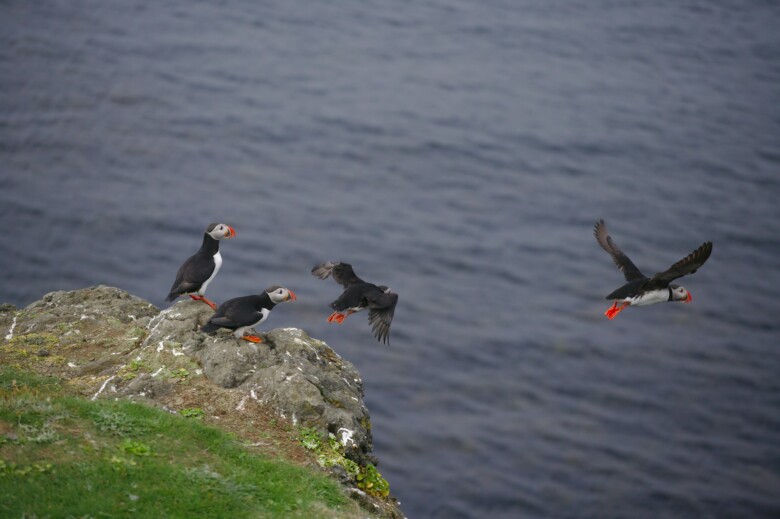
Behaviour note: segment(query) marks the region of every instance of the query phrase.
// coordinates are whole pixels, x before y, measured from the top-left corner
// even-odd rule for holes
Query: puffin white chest
[[[201,287],[198,291],[198,295],[203,296],[207,288],[210,283],[215,277],[219,271],[221,267],[222,263],[222,259],[221,255],[219,251],[214,254],[213,258],[215,266],[213,271],[209,278],[203,283]]]
[[[260,319],[255,323],[251,326],[255,326],[265,321],[270,313],[270,310],[266,308],[262,308],[260,311],[262,315]]]
[[[270,310],[266,308],[261,308],[260,313],[262,314],[259,320],[253,324],[247,326],[243,326],[238,328],[234,331],[234,336],[237,338],[241,338],[247,331],[263,322],[267,318],[270,313]]]
[[[645,306],[665,302],[669,300],[669,293],[668,289],[652,290],[645,293],[631,298],[627,298],[626,301],[630,303],[631,306]]]

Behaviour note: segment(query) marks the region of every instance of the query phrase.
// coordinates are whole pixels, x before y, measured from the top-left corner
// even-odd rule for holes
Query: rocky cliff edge
[[[72,390],[88,398],[123,398],[141,401],[176,413],[201,413],[208,423],[231,431],[247,441],[247,445],[266,455],[284,457],[301,464],[318,465],[332,474],[365,509],[378,517],[403,518],[398,502],[390,496],[386,482],[375,469],[377,461],[372,455],[371,422],[365,404],[362,380],[355,367],[324,343],[295,328],[276,329],[263,334],[264,343],[256,344],[236,340],[227,331],[210,336],[197,330],[214,312],[204,304],[185,300],[161,311],[153,305],[118,288],[99,286],[70,292],[52,292],[21,310],[9,305],[0,305],[0,363],[62,378]]]

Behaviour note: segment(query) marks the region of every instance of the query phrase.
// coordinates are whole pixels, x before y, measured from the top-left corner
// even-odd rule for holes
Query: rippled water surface
[[[298,326],[327,341],[363,373],[380,468],[411,518],[681,518],[780,517],[780,303],[780,8],[775,2],[683,1],[636,2],[520,0],[407,2],[101,1],[36,2],[11,0],[0,3],[0,300],[24,306],[51,290],[111,283],[161,305],[181,261],[198,247],[205,224],[218,219],[237,228],[238,237],[222,245],[224,267],[208,293],[217,302],[279,283],[295,290],[300,300],[273,313],[268,326]],[[711,261],[684,283],[694,296],[693,304],[630,309],[610,323],[602,315],[609,303],[602,298],[623,280],[590,233],[596,219],[605,218],[616,241],[648,275],[663,269],[709,239],[715,244]],[[330,259],[350,261],[363,278],[392,287],[400,296],[389,347],[374,342],[363,314],[338,327],[324,322],[339,287],[308,275],[313,264]]]

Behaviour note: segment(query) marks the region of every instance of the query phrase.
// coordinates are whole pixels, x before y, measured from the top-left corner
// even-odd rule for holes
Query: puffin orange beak
[[[687,294],[687,298],[684,301],[684,303],[688,304],[692,302],[692,295],[689,291]]]
[[[236,232],[234,228],[230,226],[228,226],[228,230],[225,234],[225,237],[228,238],[232,238],[236,236]]]
[[[297,297],[294,292],[288,289],[288,291],[289,295],[288,300],[296,301],[297,299]]]

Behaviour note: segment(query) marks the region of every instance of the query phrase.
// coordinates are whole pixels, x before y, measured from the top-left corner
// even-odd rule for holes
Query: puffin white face
[[[220,223],[211,223],[206,230],[206,233],[210,235],[213,239],[218,240],[225,238],[233,238],[236,234],[235,230],[230,226]]]
[[[295,301],[297,298],[295,294],[290,290],[283,287],[278,286],[274,285],[266,289],[265,291],[273,303],[277,304],[291,300]]]
[[[670,285],[672,292],[673,301],[680,301],[686,303],[690,303],[692,300],[692,296],[685,288],[680,286]]]

